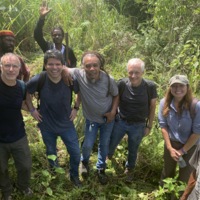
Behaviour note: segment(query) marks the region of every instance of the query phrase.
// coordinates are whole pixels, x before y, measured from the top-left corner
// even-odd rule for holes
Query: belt
[[[146,119],[143,120],[135,118],[136,119],[128,119],[124,117],[121,117],[123,116],[119,114],[120,119],[121,119],[129,124],[140,123],[145,123],[146,121]]]

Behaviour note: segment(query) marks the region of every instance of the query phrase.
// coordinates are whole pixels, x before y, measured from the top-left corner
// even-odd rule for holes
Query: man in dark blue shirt
[[[12,191],[12,185],[9,179],[8,170],[8,161],[11,154],[13,158],[17,172],[17,182],[16,184],[19,190],[25,195],[30,196],[32,195],[32,191],[29,187],[30,178],[31,172],[31,164],[32,164],[30,151],[25,131],[23,119],[21,109],[24,103],[25,98],[27,98],[25,91],[25,83],[16,79],[19,74],[21,66],[19,58],[15,54],[11,53],[6,53],[1,57],[1,61],[0,94],[0,158],[0,188],[2,192],[3,200],[10,200]]]
[[[73,121],[76,116],[77,112],[76,103],[73,109],[71,107],[71,101],[72,95],[71,88],[65,84],[61,76],[62,71],[64,66],[64,60],[61,52],[57,50],[48,50],[44,56],[44,64],[46,71],[46,76],[42,88],[40,88],[40,108],[39,112],[35,109],[32,110],[32,116],[39,121],[38,125],[41,131],[42,137],[44,142],[46,146],[46,152],[47,156],[53,155],[57,157],[55,161],[50,159],[49,160],[50,167],[54,169],[59,167],[57,156],[56,142],[59,135],[66,147],[70,155],[70,177],[71,181],[76,185],[74,186],[80,187],[81,183],[79,179],[79,175],[78,170],[80,159],[80,150],[79,146],[78,137],[74,126]],[[38,86],[40,79],[41,74],[39,74],[34,77],[27,83],[27,87],[28,93],[32,94],[38,91]],[[74,80],[73,89],[76,94],[79,90],[78,86]]]

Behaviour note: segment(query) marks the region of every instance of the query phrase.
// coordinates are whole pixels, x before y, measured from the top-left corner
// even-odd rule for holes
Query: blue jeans
[[[115,122],[115,123],[111,136],[108,155],[111,156],[113,155],[115,150],[117,146],[125,135],[127,132],[128,138],[128,159],[126,163],[126,168],[133,169],[135,166],[136,161],[137,157],[137,152],[142,139],[144,135],[145,127],[145,123],[128,123],[125,121],[121,119],[118,120],[120,121]]]
[[[114,121],[113,121],[109,123],[100,123],[92,122],[86,119],[85,132],[85,136],[82,147],[82,152],[81,161],[88,164],[89,162],[90,155],[96,139],[97,138],[98,130],[100,131],[98,149],[98,158],[97,163],[96,165],[97,169],[105,169],[106,167],[106,158],[108,153],[108,149],[109,145],[110,137],[113,127],[114,123]]]
[[[64,132],[60,133],[55,133],[46,131],[42,131],[41,133],[43,138],[43,140],[46,146],[46,152],[47,156],[49,155],[53,155],[57,156],[57,151],[56,147],[57,141],[57,137],[60,136],[65,145],[70,156],[70,176],[76,177],[80,174],[78,174],[78,169],[80,161],[80,151],[78,139],[76,131],[74,127],[73,126],[69,128]],[[57,159],[54,161],[50,159],[48,159],[49,161],[50,167],[59,167],[58,161]]]
[[[12,186],[11,182],[9,178],[8,161],[12,155],[12,158],[13,156],[15,166],[17,171],[17,187],[22,191],[28,188],[29,186],[31,174],[31,169],[32,163],[30,149],[28,143],[27,137],[25,135],[24,137],[15,142],[11,143],[0,143],[0,188],[4,194],[11,194],[12,190]]]

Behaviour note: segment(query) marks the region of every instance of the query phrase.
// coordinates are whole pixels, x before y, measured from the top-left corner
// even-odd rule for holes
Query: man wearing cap
[[[1,57],[0,64],[1,71],[0,80],[0,145],[0,189],[2,193],[2,200],[11,200],[12,187],[12,183],[9,178],[8,162],[11,156],[13,157],[15,167],[16,167],[17,176],[16,185],[19,190],[26,196],[32,196],[32,191],[29,187],[31,172],[31,164],[32,164],[30,151],[24,125],[23,118],[21,111],[21,108],[24,108],[25,99],[30,106],[31,101],[30,96],[26,94],[26,87],[24,82],[16,79],[20,71],[21,66],[18,56],[12,53],[6,53]]]
[[[10,53],[14,52],[15,40],[15,36],[13,32],[9,30],[1,30],[0,33],[0,58],[6,53]],[[28,81],[30,76],[30,72],[28,68],[20,56],[17,57],[19,58],[21,65],[20,72],[17,78],[23,80],[25,82],[27,82]]]
[[[174,178],[176,174],[176,170],[177,162],[181,159],[185,160],[187,166],[182,167],[179,162],[179,173],[178,180],[187,183],[190,174],[193,168],[189,164],[189,160],[193,153],[196,147],[196,144],[200,136],[200,102],[193,99],[192,91],[191,90],[187,76],[183,75],[175,75],[170,79],[168,88],[165,97],[161,100],[158,115],[159,123],[164,140],[165,143],[164,148],[164,165],[163,170],[161,176],[161,180],[160,184],[163,185],[163,179],[170,177]]]

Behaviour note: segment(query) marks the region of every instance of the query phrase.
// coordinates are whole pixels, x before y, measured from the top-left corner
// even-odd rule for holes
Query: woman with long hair
[[[159,110],[158,118],[165,144],[164,145],[164,165],[161,177],[161,187],[163,184],[163,179],[170,177],[173,178],[175,177],[177,162],[179,165],[179,173],[178,180],[188,183],[187,182],[192,169],[188,162],[195,149],[197,143],[200,135],[200,102],[193,98],[192,92],[189,83],[187,76],[183,75],[175,75],[170,79],[169,83],[169,87],[164,98],[161,100]]]

